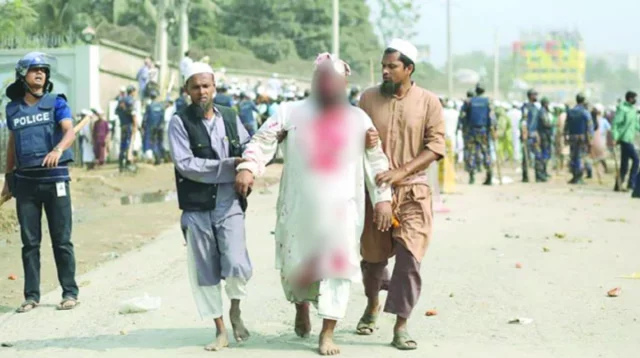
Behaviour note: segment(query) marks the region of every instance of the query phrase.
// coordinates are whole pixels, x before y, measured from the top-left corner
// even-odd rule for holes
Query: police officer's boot
[[[492,185],[492,171],[488,169],[485,181],[484,180],[483,185],[488,185],[488,186]]]
[[[548,181],[551,177],[548,172],[548,162],[545,162],[544,165],[543,170],[543,174],[545,177],[546,181]]]
[[[126,166],[126,159],[122,158],[119,161],[119,172],[121,173],[125,170]]]
[[[586,169],[587,173],[587,179],[591,179],[593,176],[593,172],[591,167],[587,167]]]
[[[475,183],[475,176],[474,172],[470,172],[469,175],[469,184],[472,185]]]

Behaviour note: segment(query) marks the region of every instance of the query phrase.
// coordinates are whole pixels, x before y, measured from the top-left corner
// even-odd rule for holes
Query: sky
[[[452,0],[452,50],[454,54],[464,54],[478,49],[492,54],[494,46],[494,32],[498,30],[498,39],[500,46],[509,46],[518,39],[521,31],[568,30],[576,29],[583,35],[587,55],[601,55],[609,53],[640,54],[640,0],[537,0],[533,1],[517,0]],[[446,0],[413,0],[420,7],[421,19],[414,27],[419,34],[411,41],[415,44],[429,44],[431,48],[431,62],[438,67],[444,65],[446,58]],[[366,0],[372,9],[372,18],[378,10],[377,0]]]

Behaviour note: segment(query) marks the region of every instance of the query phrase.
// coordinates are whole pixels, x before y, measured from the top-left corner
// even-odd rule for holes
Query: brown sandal
[[[77,299],[69,297],[68,298],[64,298],[61,302],[57,307],[57,310],[71,310],[78,306],[80,303]],[[69,303],[73,303],[70,306]]]
[[[30,311],[38,307],[39,303],[33,300],[28,299],[30,300],[26,300],[16,309],[16,313],[25,313]]]

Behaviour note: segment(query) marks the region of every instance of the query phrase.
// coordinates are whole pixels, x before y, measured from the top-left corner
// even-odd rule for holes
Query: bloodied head
[[[333,104],[346,101],[346,90],[347,82],[346,77],[351,73],[348,64],[332,55],[328,54],[320,54],[316,60],[316,67],[314,74],[312,86],[316,97],[321,104]]]

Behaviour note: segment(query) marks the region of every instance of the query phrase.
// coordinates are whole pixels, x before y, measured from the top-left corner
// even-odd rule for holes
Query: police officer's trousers
[[[39,302],[40,298],[40,250],[42,235],[41,221],[43,208],[47,219],[58,276],[58,279],[63,291],[62,297],[77,298],[79,290],[75,280],[75,272],[76,268],[73,245],[71,241],[72,217],[71,200],[69,194],[69,182],[65,183],[65,196],[59,196],[56,187],[57,183],[42,183],[26,180],[17,180],[14,194],[16,198],[17,213],[20,225],[22,244],[22,257],[25,281],[24,288],[24,296],[26,300],[30,299]]]

